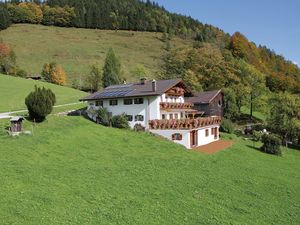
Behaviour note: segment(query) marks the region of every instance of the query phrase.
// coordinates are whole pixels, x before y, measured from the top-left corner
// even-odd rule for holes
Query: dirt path
[[[201,152],[209,154],[213,154],[217,152],[221,151],[233,145],[234,141],[220,140],[215,142],[214,142],[207,145],[201,146],[193,149],[194,151]]]
[[[16,111],[6,112],[0,113],[0,119],[5,119],[13,117],[12,114],[20,113],[24,113],[28,111],[26,110],[20,110]],[[73,105],[82,104],[81,102],[75,102],[77,103],[72,103],[57,105],[54,106],[54,108],[64,107],[65,106],[69,106]]]

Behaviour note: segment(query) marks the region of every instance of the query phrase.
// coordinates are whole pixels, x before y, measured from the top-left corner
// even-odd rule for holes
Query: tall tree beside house
[[[100,89],[102,82],[102,74],[100,69],[95,65],[93,65],[89,74],[86,79],[86,83],[87,82],[89,87],[90,87],[92,92],[97,91]]]
[[[121,66],[120,61],[115,54],[112,48],[110,48],[106,56],[105,63],[103,69],[103,74],[102,79],[103,87],[107,87],[111,85],[114,85],[119,84],[122,82],[121,73]]]
[[[271,111],[270,115],[267,121],[270,128],[272,132],[279,134],[285,142],[290,141],[297,141],[300,145],[300,96],[290,94],[286,92],[284,93],[280,93],[276,94],[271,98],[269,103],[271,107],[270,111]]]
[[[249,106],[250,110],[250,119],[254,118],[253,117],[253,113],[255,105],[256,104],[257,104],[260,98],[266,93],[265,78],[264,74],[263,74],[252,66],[242,61],[241,62],[240,66],[241,70],[241,78],[245,85],[245,89],[248,94],[249,98],[248,100],[250,104]]]

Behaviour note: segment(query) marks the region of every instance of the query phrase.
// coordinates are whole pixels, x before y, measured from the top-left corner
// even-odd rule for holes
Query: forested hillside
[[[252,66],[260,72],[266,74],[266,85],[272,91],[285,91],[298,92],[300,80],[300,69],[291,62],[264,46],[257,46],[243,35],[238,32],[231,36],[219,29],[210,25],[204,24],[192,18],[168,12],[163,7],[152,1],[126,0],[119,1],[115,0],[47,0],[43,3],[40,1],[35,1],[24,3],[19,0],[14,0],[9,3],[0,5],[0,29],[4,29],[12,23],[29,23],[70,27],[93,28],[117,30],[128,30],[158,32],[163,32],[170,37],[176,35],[182,38],[194,39],[196,48],[204,43],[210,43],[220,51],[223,60],[228,60],[231,56],[235,59],[241,59]],[[197,77],[205,75],[192,70]]]

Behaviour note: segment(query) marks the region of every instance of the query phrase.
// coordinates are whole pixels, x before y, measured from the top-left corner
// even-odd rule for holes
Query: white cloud
[[[299,65],[298,62],[294,61],[293,60],[293,64],[297,65],[298,66]]]

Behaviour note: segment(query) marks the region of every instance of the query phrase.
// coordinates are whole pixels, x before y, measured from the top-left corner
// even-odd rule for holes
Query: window
[[[131,115],[126,115],[127,120],[128,122],[132,122],[133,120],[133,116]]]
[[[133,104],[133,100],[131,99],[124,99],[124,105],[132,105]]]
[[[174,133],[176,134],[172,134],[172,140],[182,140],[182,134],[178,133]]]
[[[173,114],[169,114],[169,119],[173,119]]]
[[[162,119],[166,119],[166,115],[164,114],[162,114]]]
[[[209,130],[207,128],[205,131],[205,136],[208,137],[209,135]]]
[[[175,119],[178,119],[178,114],[175,114]]]
[[[222,105],[222,101],[220,99],[218,102],[218,106],[221,107]]]
[[[184,118],[184,115],[182,111],[181,114],[181,118]]]
[[[118,105],[118,100],[116,99],[111,100],[109,101],[109,105],[112,106]]]
[[[98,106],[104,107],[103,106],[103,101],[99,100],[100,101],[96,101],[95,105]]]
[[[134,104],[143,104],[144,103],[144,99],[142,98],[135,98],[134,100]]]
[[[135,121],[144,121],[144,116],[142,115],[136,115],[135,117]]]
[[[215,128],[211,128],[211,135],[214,135]]]

